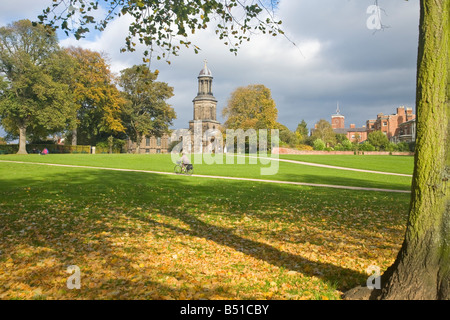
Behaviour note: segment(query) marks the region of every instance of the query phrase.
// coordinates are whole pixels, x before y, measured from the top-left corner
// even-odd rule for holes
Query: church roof
[[[203,69],[200,71],[199,76],[210,76],[210,77],[212,76],[212,72],[208,69],[207,65],[207,61],[205,59],[205,64]]]

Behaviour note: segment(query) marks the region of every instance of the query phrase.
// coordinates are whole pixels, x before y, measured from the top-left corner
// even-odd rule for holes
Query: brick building
[[[404,142],[408,143],[413,142],[415,142],[416,134],[416,119],[414,119],[404,122],[399,125],[399,129],[396,134],[391,140],[391,141],[395,143]]]
[[[389,115],[385,115],[380,112],[375,120],[367,120],[367,126],[370,132],[373,131],[381,131],[392,141],[397,139],[393,137],[400,135],[400,125],[411,120],[415,119],[412,108],[406,108],[403,106],[397,108],[397,113]]]
[[[333,130],[336,134],[342,134],[346,135],[348,139],[352,142],[356,141],[361,142],[367,140],[367,132],[365,126],[357,128],[354,124],[350,124],[350,128],[345,128],[345,117],[340,112],[339,104],[338,103],[336,113],[331,116],[331,123]]]
[[[333,129],[336,134],[345,134],[350,141],[354,142],[357,140],[360,142],[367,140],[368,134],[374,131],[383,131],[390,141],[395,143],[402,142],[410,142],[415,141],[415,117],[412,108],[407,108],[403,106],[398,107],[395,114],[387,115],[380,113],[378,114],[376,119],[367,120],[365,126],[358,128],[352,123],[349,128],[345,128],[345,117],[340,114],[339,105],[335,114],[331,115],[331,120]]]
[[[344,129],[345,127],[345,118],[344,116],[340,114],[339,104],[337,104],[337,108],[336,113],[331,116],[331,124],[333,129]]]

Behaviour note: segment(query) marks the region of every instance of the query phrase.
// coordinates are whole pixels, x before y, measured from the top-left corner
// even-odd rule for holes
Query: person
[[[44,148],[42,152],[40,153],[43,155],[47,155],[49,153],[47,148]]]
[[[182,156],[180,160],[180,162],[183,168],[188,169],[189,169],[190,165],[191,167],[192,165],[190,161],[185,152],[182,152]]]

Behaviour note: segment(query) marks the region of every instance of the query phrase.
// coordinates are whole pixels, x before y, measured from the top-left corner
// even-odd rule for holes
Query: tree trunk
[[[77,129],[76,127],[72,129],[72,146],[76,146],[77,144]]]
[[[136,145],[135,154],[139,154],[140,152],[140,145],[142,141],[142,136],[138,135],[137,134]]]
[[[450,185],[448,179],[450,175],[449,147],[450,139],[449,123],[450,119],[450,107],[448,94],[450,47],[450,0],[421,0],[421,6],[418,61],[416,103],[417,111],[417,131],[415,165],[412,186],[412,192],[410,209],[404,242],[395,262],[381,277],[381,290],[378,299],[450,299]]]
[[[26,150],[26,127],[25,125],[21,125],[20,127],[19,125],[19,149],[17,153],[18,154],[28,154]]]

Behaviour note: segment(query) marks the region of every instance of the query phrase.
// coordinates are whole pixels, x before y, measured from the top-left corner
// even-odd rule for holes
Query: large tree
[[[173,96],[173,87],[170,87],[167,83],[156,81],[158,73],[152,73],[146,65],[136,65],[132,67],[122,70],[119,83],[123,90],[124,97],[128,100],[125,112],[125,117],[124,121],[127,128],[127,135],[137,144],[136,153],[139,153],[139,146],[141,141],[144,136],[161,136],[165,133],[168,133],[169,127],[176,116],[174,109],[165,101]]]
[[[278,112],[275,102],[272,98],[270,89],[269,89],[263,85],[250,85],[246,87],[240,87],[233,91],[226,107],[222,110],[222,114],[226,120],[225,125],[226,128],[235,129],[241,129],[245,130],[250,129],[274,129],[278,128],[277,118]]]
[[[5,129],[11,133],[19,135],[19,154],[26,154],[27,130],[43,135],[64,129],[67,119],[73,115],[70,92],[67,84],[63,82],[65,67],[63,61],[65,57],[59,48],[55,34],[47,27],[39,25],[35,26],[28,20],[20,20],[0,29],[0,72],[4,74],[6,80],[0,93],[0,116]]]
[[[417,141],[410,210],[404,242],[395,262],[382,276],[382,289],[377,298],[384,299],[450,299],[450,215],[449,156],[450,138],[449,76],[450,0],[420,0],[421,13],[417,73],[416,107],[417,115]],[[111,0],[111,9],[125,9],[122,13],[141,9],[142,14],[138,13],[131,33],[139,29],[143,32],[136,33],[140,39],[148,36],[151,44],[154,37],[168,43],[167,30],[172,31],[165,23],[165,15],[158,16],[159,12],[166,13],[171,10],[172,21],[181,27],[181,34],[190,24],[199,29],[205,28],[214,12],[223,18],[219,23],[219,36],[223,37],[220,28],[235,26],[233,16],[227,18],[228,8],[224,3],[229,3],[232,8],[239,7],[239,0],[221,1],[188,1],[193,6],[186,6],[184,1],[140,0]],[[256,10],[246,10],[246,17],[257,21],[262,8],[255,4]],[[147,23],[140,24],[145,12],[149,12],[147,19],[149,24],[156,26],[156,30],[151,27],[146,29]],[[92,18],[85,12],[95,4],[89,6],[85,5],[83,18],[87,21]],[[40,18],[45,22],[51,12],[55,12],[49,8]],[[61,25],[67,27],[67,19],[71,18],[66,14],[62,16]],[[275,31],[277,24],[271,20],[268,26],[275,26]],[[374,289],[372,296],[378,295],[378,291]],[[129,38],[127,46],[133,46]],[[249,22],[241,25],[248,28]],[[50,21],[54,26],[57,21]],[[87,30],[82,25],[82,31]]]
[[[110,135],[125,132],[125,127],[122,121],[122,114],[124,110],[126,102],[115,85],[115,79],[104,57],[100,53],[86,49],[75,47],[71,47],[65,50],[73,60],[74,65],[76,66],[70,81],[70,87],[73,93],[73,100],[77,114],[76,118],[70,123],[72,146],[78,143],[87,144],[95,144],[101,140],[102,135],[106,137]]]

